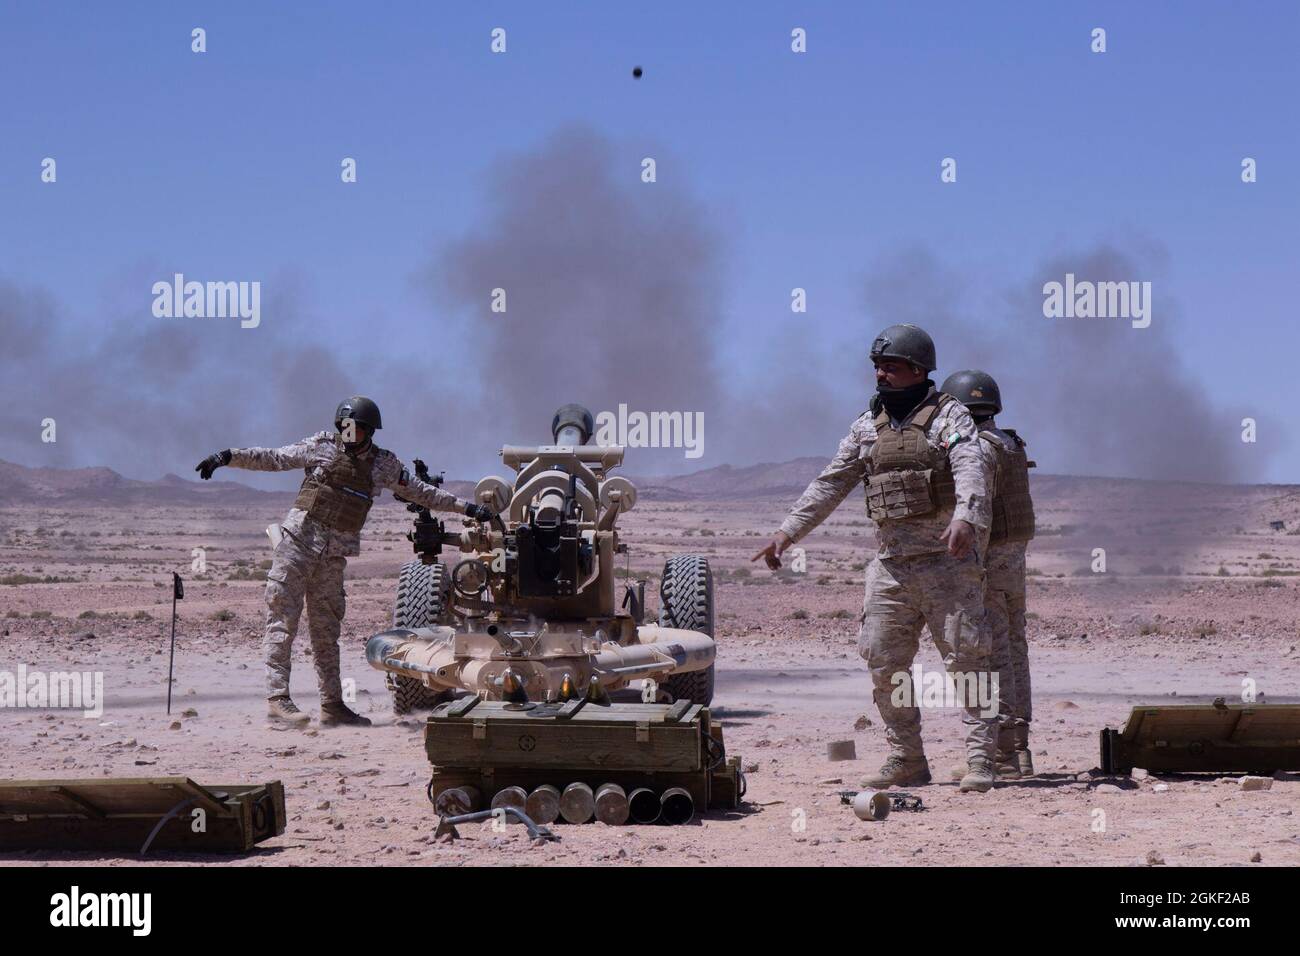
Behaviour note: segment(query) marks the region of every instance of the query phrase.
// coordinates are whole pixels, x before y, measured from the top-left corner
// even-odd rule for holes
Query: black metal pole
[[[173,589],[173,606],[171,636],[171,646],[169,660],[169,674],[167,698],[167,714],[170,715],[172,692],[172,684],[174,660],[176,620],[176,611],[177,603],[175,583]]]

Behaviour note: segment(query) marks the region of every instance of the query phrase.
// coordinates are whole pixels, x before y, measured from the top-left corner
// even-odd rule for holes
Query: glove
[[[465,510],[466,516],[483,523],[489,523],[498,516],[486,506],[472,503],[467,503]]]
[[[194,470],[199,473],[203,480],[209,480],[216,469],[229,464],[232,457],[231,451],[227,449],[220,452],[212,454],[197,465]]]

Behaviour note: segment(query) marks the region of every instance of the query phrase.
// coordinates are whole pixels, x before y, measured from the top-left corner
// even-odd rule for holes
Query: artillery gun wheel
[[[665,562],[660,588],[661,606],[659,621],[661,626],[692,630],[714,637],[714,610],[713,581],[708,559],[698,555],[677,555]],[[686,699],[696,704],[709,705],[714,689],[715,665],[711,664],[707,669],[671,675],[664,680],[660,687],[675,699]]]
[[[437,563],[427,565],[417,560],[404,565],[400,573],[394,615],[394,626],[414,628],[435,626],[440,623],[450,589],[450,576],[445,565]],[[405,715],[417,709],[431,709],[445,699],[445,695],[431,690],[415,679],[390,673],[388,677],[388,686],[393,696],[394,714]]]

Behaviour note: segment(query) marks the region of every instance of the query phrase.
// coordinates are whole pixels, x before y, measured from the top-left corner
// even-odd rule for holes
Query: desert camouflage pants
[[[927,625],[949,675],[953,676],[958,688],[974,685],[985,689],[986,700],[969,699],[962,700],[968,757],[981,756],[993,760],[998,722],[996,698],[990,700],[990,634],[984,621],[983,569],[973,553],[959,560],[945,554],[874,559],[868,567],[858,651],[870,668],[874,700],[882,718],[891,751],[908,759],[923,756],[920,710],[913,698],[911,667],[917,653],[921,631]]]
[[[268,698],[289,694],[292,646],[305,602],[313,657],[322,703],[337,703],[342,699],[338,643],[345,610],[344,579],[346,557],[320,555],[306,547],[291,534],[285,533],[275,549],[266,589],[267,621],[263,647],[266,664]]]
[[[992,667],[998,674],[1003,707],[999,749],[1007,751],[1023,747],[1032,713],[1031,686],[1026,631],[1025,543],[1017,542],[990,546],[986,563],[985,607],[992,641]]]

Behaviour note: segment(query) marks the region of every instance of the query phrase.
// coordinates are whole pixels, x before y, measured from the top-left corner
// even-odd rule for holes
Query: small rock
[[[169,730],[178,730],[182,729],[182,725],[180,721],[173,721],[169,726]]]
[[[331,801],[327,800],[322,800],[316,805],[315,809],[320,810],[327,810],[331,808]]]
[[[1152,788],[1154,792],[1164,792],[1169,790],[1169,785],[1162,783],[1156,783]]]
[[[759,764],[756,762],[747,762],[742,765],[742,772],[747,774],[759,772]]]
[[[835,778],[828,778],[817,781],[819,785],[829,785],[842,784],[844,779],[837,777]]]
[[[1240,778],[1240,784],[1241,790],[1245,792],[1270,790],[1274,782],[1272,777],[1251,776],[1247,775]]]
[[[854,730],[859,732],[864,730],[873,725],[873,721],[865,715],[861,715],[854,721]]]
[[[1262,862],[1262,856],[1260,852],[1257,851],[1252,854],[1250,858],[1250,862],[1255,863]]]
[[[1079,709],[1078,705],[1068,700],[1059,701],[1054,704],[1054,709],[1059,710],[1068,710]]]
[[[1165,861],[1162,854],[1156,850],[1149,850],[1145,857],[1145,865],[1152,866],[1165,865]]]
[[[1142,780],[1146,779],[1150,776],[1149,771],[1141,768],[1136,768],[1132,770],[1130,775],[1133,780]]]
[[[188,708],[182,712],[182,717],[191,718],[198,717],[198,713],[196,709],[192,708]]]
[[[1098,793],[1120,793],[1124,791],[1119,786],[1112,784],[1100,784],[1094,789]]]

